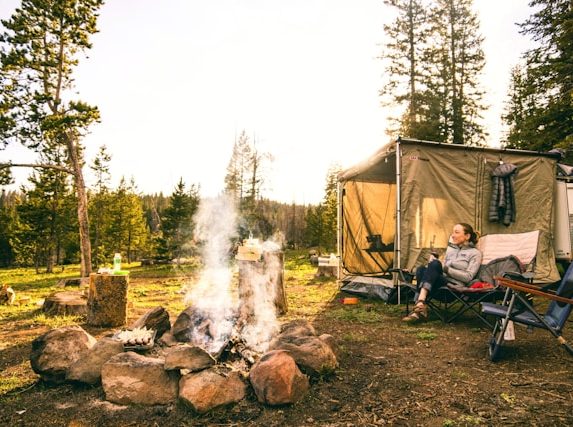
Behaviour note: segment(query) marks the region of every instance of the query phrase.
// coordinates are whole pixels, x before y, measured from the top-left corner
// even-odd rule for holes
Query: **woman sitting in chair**
[[[482,254],[475,246],[478,240],[477,234],[469,224],[459,223],[454,226],[447,248],[443,265],[440,261],[433,256],[427,266],[419,267],[416,271],[416,280],[417,286],[416,303],[412,312],[401,320],[408,322],[412,322],[428,317],[428,309],[425,301],[429,294],[448,283],[468,286],[479,270],[482,258]]]

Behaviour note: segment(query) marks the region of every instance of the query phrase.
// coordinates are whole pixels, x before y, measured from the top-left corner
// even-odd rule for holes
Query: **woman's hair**
[[[474,244],[477,244],[479,237],[477,233],[474,230],[472,226],[466,223],[459,223],[459,224],[463,229],[465,234],[469,234],[471,236],[470,237],[469,241]]]

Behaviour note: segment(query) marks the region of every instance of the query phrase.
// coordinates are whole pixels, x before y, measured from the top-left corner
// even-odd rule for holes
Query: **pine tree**
[[[420,0],[388,0],[384,3],[397,9],[397,16],[392,24],[384,26],[384,30],[389,38],[381,58],[385,61],[388,80],[385,86],[380,92],[384,105],[403,106],[405,111],[400,118],[391,118],[393,122],[398,122],[399,133],[416,139],[429,139],[427,128],[430,117],[427,113],[428,83],[429,65],[425,59],[430,33],[426,5]]]
[[[338,197],[337,186],[338,181],[337,177],[341,170],[340,165],[334,165],[329,168],[327,173],[325,191],[325,195],[322,203],[324,207],[323,217],[324,231],[321,241],[321,246],[325,247],[327,250],[332,251],[336,248],[337,238]]]
[[[472,10],[473,0],[436,0],[435,6],[432,10],[431,18],[435,43],[434,51],[432,55],[438,71],[434,77],[435,85],[444,98],[445,104],[441,120],[443,127],[444,142],[450,142],[456,144],[480,145],[484,143],[486,134],[483,126],[479,123],[482,118],[482,112],[485,108],[482,102],[483,92],[479,84],[479,79],[485,64],[485,58],[482,48],[483,38],[480,34],[478,18]]]
[[[15,256],[11,241],[14,231],[18,225],[18,219],[16,213],[16,204],[10,201],[12,197],[3,189],[0,195],[0,267],[7,267],[12,266],[15,260]]]
[[[409,137],[436,141],[478,145],[484,142],[486,134],[480,122],[484,107],[482,103],[483,93],[478,84],[478,80],[485,63],[484,55],[481,48],[482,38],[479,34],[479,24],[476,16],[471,10],[472,0],[436,0],[428,5],[419,0],[391,0],[386,3],[397,7],[398,15],[395,21],[384,29],[390,38],[383,58],[388,62],[387,71],[389,82],[380,93],[394,105],[402,106],[405,112],[398,119],[398,132]]]
[[[162,224],[162,228],[164,243],[162,250],[165,255],[178,259],[186,254],[185,249],[186,245],[190,243],[193,235],[193,216],[197,210],[199,202],[199,188],[193,184],[189,192],[187,192],[182,178],[181,178],[170,198],[170,203],[163,213]]]
[[[227,169],[227,173],[225,177],[225,191],[234,199],[238,206],[242,206],[247,190],[250,164],[252,155],[250,141],[244,129],[237,140],[235,140],[230,160]]]
[[[17,207],[21,225],[17,232],[19,241],[23,243],[23,247],[17,247],[16,254],[21,264],[33,263],[37,270],[44,264],[48,273],[53,272],[54,265],[62,264],[65,250],[68,245],[70,233],[74,235],[71,239],[77,239],[77,231],[70,228],[74,223],[69,221],[71,213],[70,208],[73,204],[70,187],[67,181],[68,175],[62,172],[50,169],[42,169],[38,172],[33,174],[29,179],[34,188],[24,190],[25,198],[23,203]],[[44,160],[57,162],[56,157]],[[68,257],[73,256],[68,253]]]
[[[265,164],[273,160],[271,154],[260,152],[256,146],[256,141],[251,142],[244,129],[239,138],[235,141],[231,157],[227,169],[225,180],[225,192],[230,195],[238,207],[244,221],[239,230],[239,234],[242,239],[250,234],[266,237],[272,234],[272,228],[271,221],[265,215],[261,200],[261,194],[265,179]]]
[[[137,258],[137,254],[144,248],[147,237],[147,228],[146,228],[141,199],[137,193],[135,184],[133,180],[128,183],[123,177],[116,191],[111,195],[109,227],[105,234],[105,243],[104,244],[108,251],[106,255],[109,261],[112,257],[113,253],[120,253],[124,255],[128,263],[132,262]]]
[[[16,164],[16,166],[30,166],[56,169],[67,172],[73,177],[77,198],[77,210],[81,256],[81,276],[88,276],[91,270],[91,252],[89,234],[88,205],[83,174],[83,149],[79,141],[92,124],[99,119],[98,109],[78,100],[70,100],[73,81],[72,71],[77,64],[79,54],[92,47],[88,38],[96,32],[97,13],[104,0],[54,0],[47,2],[43,0],[22,0],[21,7],[15,10],[10,20],[1,21],[5,31],[0,36],[0,92],[2,97],[0,103],[0,147],[17,142],[41,154],[58,146],[67,152],[62,164],[46,164],[40,165]],[[0,168],[11,167],[4,163]]]
[[[307,244],[311,246],[316,246],[327,251],[332,251],[336,250],[337,238],[338,200],[337,177],[341,169],[339,165],[332,165],[327,172],[324,198],[320,204],[313,208],[309,208],[306,218],[305,239]]]
[[[521,25],[522,33],[530,35],[537,44],[535,48],[529,50],[524,54],[525,63],[524,68],[519,75],[513,78],[508,109],[504,117],[505,123],[509,125],[508,146],[543,151],[556,147],[568,149],[573,141],[573,64],[573,5],[570,0],[531,0],[529,6],[537,11]],[[527,104],[516,102],[521,98],[528,100]],[[568,160],[573,160],[573,156],[569,153]]]

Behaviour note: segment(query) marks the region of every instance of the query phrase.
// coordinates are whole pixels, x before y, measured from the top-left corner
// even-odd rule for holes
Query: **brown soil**
[[[106,402],[101,387],[85,387],[73,385],[51,386],[38,381],[29,387],[0,397],[0,426],[247,426],[251,425],[274,426],[347,426],[390,425],[419,426],[529,425],[542,426],[573,425],[573,358],[564,351],[547,332],[538,330],[530,334],[518,327],[516,331],[517,341],[507,348],[501,361],[494,364],[487,359],[487,342],[490,334],[471,318],[463,319],[453,325],[443,325],[438,319],[412,326],[405,326],[400,320],[403,309],[361,299],[359,305],[344,307],[349,310],[366,310],[383,317],[380,322],[374,323],[344,320],[324,314],[312,320],[317,332],[333,334],[338,343],[339,368],[333,377],[313,382],[309,393],[295,405],[276,408],[265,407],[259,404],[252,392],[239,404],[200,416],[180,404],[164,406],[121,406]],[[4,326],[1,338],[21,343],[0,351],[0,370],[28,359],[31,340],[46,330],[41,328],[21,330],[15,322]],[[84,327],[96,337],[110,331]],[[342,308],[337,298],[325,311]]]

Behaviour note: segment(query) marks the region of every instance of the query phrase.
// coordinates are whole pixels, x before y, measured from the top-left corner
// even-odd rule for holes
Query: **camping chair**
[[[510,234],[494,234],[483,236],[478,243],[478,248],[482,253],[482,263],[474,281],[470,287],[458,285],[449,284],[434,291],[426,301],[430,310],[434,313],[445,323],[452,323],[466,313],[473,313],[489,329],[493,329],[494,325],[480,310],[480,303],[485,302],[494,302],[502,299],[505,291],[494,278],[508,276],[524,281],[531,281],[539,237],[539,230],[530,232]]]
[[[492,362],[498,360],[502,351],[502,346],[506,338],[506,331],[511,322],[526,325],[530,327],[548,330],[566,350],[573,355],[573,349],[562,336],[561,332],[571,312],[573,305],[573,264],[571,264],[564,275],[556,292],[537,287],[533,285],[505,278],[496,278],[507,290],[502,304],[482,303],[482,313],[494,316],[498,318],[495,324],[488,348],[489,357]],[[544,315],[537,313],[526,296],[527,293],[535,296],[545,298],[551,301]]]

